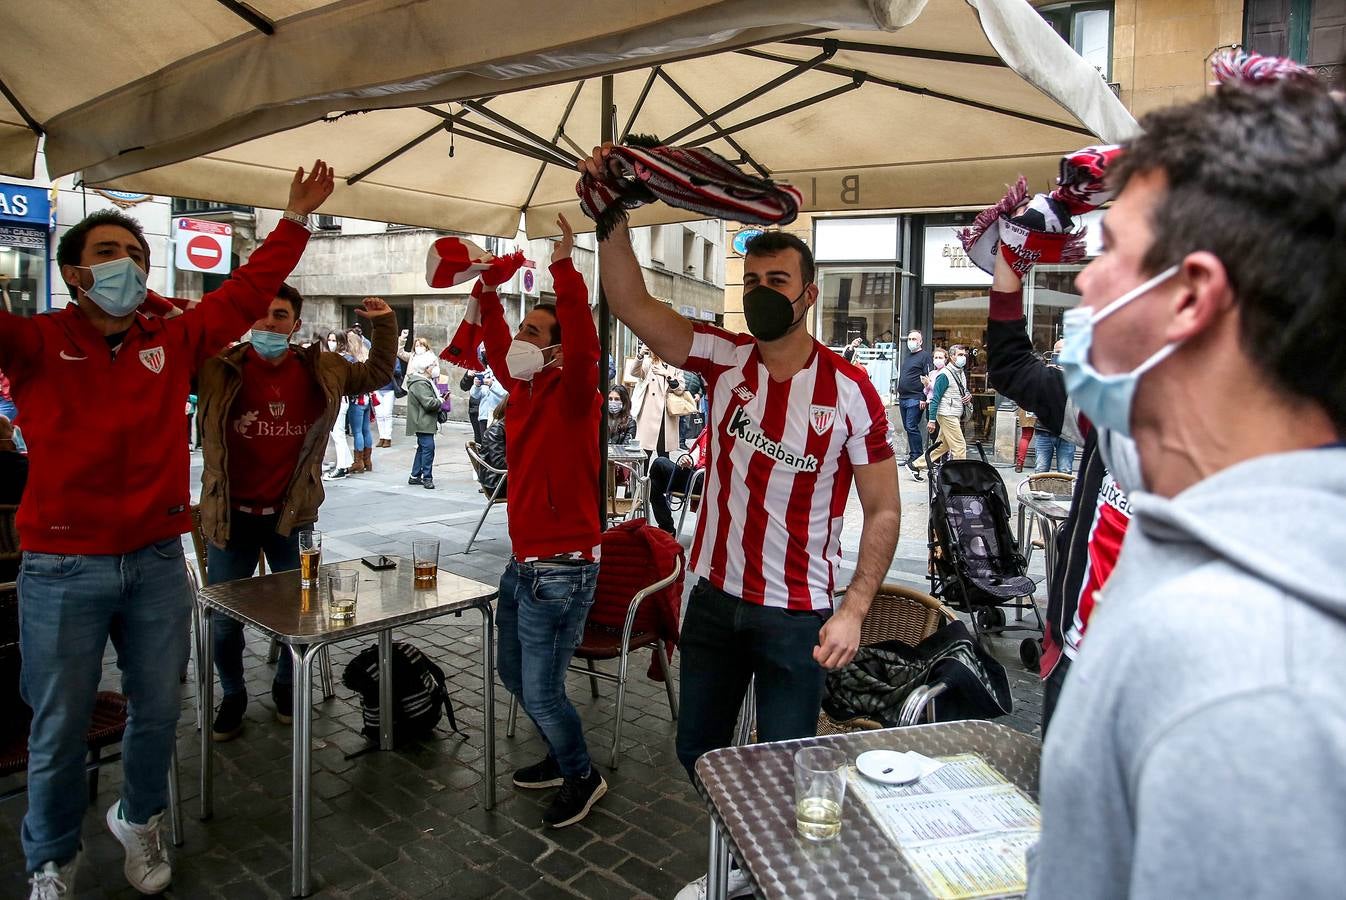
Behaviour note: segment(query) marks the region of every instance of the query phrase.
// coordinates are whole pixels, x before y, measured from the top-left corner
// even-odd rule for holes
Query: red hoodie
[[[109,555],[127,553],[182,534],[190,528],[189,458],[184,410],[192,378],[201,362],[241,336],[266,310],[305,249],[309,233],[301,226],[283,219],[263,245],[217,290],[206,295],[200,305],[171,319],[138,314],[114,358],[105,340],[74,302],[57,312],[26,318],[0,312],[0,368],[11,378],[15,401],[23,411],[23,432],[30,449],[30,475],[17,520],[22,550],[47,553]]]
[[[569,259],[552,264],[564,365],[539,371],[528,383],[510,378],[505,358],[513,340],[497,293],[483,293],[481,308],[487,360],[498,382],[510,393],[505,418],[507,467],[509,472],[508,524],[514,557],[521,559],[591,551],[601,540],[598,499],[599,427],[603,399],[598,391],[599,341],[589,306],[586,284]]]

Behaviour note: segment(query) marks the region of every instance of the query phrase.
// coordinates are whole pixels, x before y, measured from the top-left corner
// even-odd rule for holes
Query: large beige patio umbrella
[[[1063,150],[1127,136],[1136,124],[1100,78],[1023,0],[591,0],[580,3],[484,0],[194,0],[48,0],[39,8],[5,6],[7,49],[0,62],[0,172],[30,175],[39,135],[45,135],[46,166],[54,176],[77,172],[87,184],[245,204],[267,204],[283,194],[294,166],[320,156],[334,165],[340,181],[324,213],[513,237],[522,210],[531,236],[553,233],[556,211],[578,220],[573,162],[601,139],[603,76],[608,75],[618,135],[651,133],[669,142],[704,144],[753,171],[796,184],[809,210],[904,208],[989,203],[1020,171],[1045,186]],[[679,210],[653,205],[633,217],[638,224],[691,217]]]

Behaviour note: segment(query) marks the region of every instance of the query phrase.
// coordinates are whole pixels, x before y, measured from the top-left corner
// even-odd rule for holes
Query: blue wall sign
[[[738,231],[734,236],[732,240],[732,246],[735,252],[741,255],[745,255],[747,244],[754,238],[763,233],[763,230],[758,228],[746,228]]]
[[[50,202],[48,190],[40,187],[16,185],[0,182],[0,219],[6,220],[38,223],[45,227],[49,223]]]

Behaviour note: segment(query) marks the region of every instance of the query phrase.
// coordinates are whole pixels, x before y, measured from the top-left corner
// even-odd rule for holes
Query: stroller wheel
[[[1038,671],[1042,652],[1040,640],[1029,638],[1020,642],[1019,653],[1021,661],[1028,670]]]
[[[975,614],[977,628],[983,632],[990,632],[995,630],[1004,624],[1003,612],[994,607],[983,607],[978,609]],[[1001,613],[1000,618],[996,616],[997,611]]]

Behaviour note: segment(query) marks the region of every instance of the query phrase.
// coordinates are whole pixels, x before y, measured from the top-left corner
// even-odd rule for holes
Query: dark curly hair
[[[801,279],[805,285],[813,283],[815,275],[815,265],[813,253],[807,244],[794,234],[782,231],[766,231],[750,239],[745,248],[745,257],[756,256],[771,256],[786,250],[794,250],[799,254]]]
[[[1239,313],[1241,342],[1251,358],[1264,367],[1282,389],[1321,404],[1341,434],[1346,432],[1346,107],[1318,80],[1297,79],[1256,83],[1226,83],[1198,101],[1154,111],[1141,120],[1142,133],[1131,141],[1109,175],[1118,191],[1135,175],[1158,172],[1166,178],[1166,192],[1152,213],[1153,242],[1141,263],[1147,274],[1157,273],[1197,251],[1211,252],[1224,264]]]

